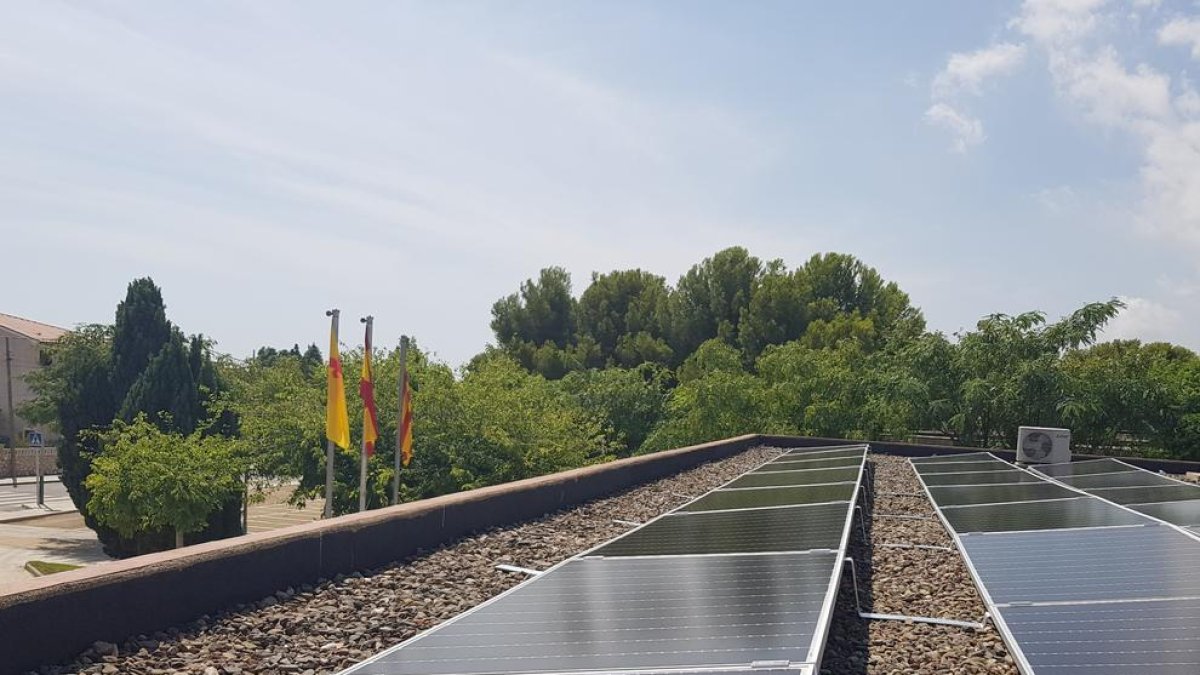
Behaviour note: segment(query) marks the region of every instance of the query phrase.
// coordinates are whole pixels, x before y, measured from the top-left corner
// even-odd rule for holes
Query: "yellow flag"
[[[336,445],[344,449],[348,449],[350,444],[349,425],[342,369],[338,347],[338,338],[335,324],[331,331],[327,384],[327,398],[326,437]]]
[[[411,393],[411,385],[406,368],[402,375],[400,410],[398,432],[398,440],[403,466],[407,467],[412,458],[413,428],[412,430],[413,417]]]

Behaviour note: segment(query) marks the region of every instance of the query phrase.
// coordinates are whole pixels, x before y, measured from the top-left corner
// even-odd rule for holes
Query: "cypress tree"
[[[170,339],[150,361],[130,388],[121,408],[120,417],[130,422],[140,413],[144,413],[164,431],[173,431],[187,436],[197,428],[199,420],[197,413],[202,410],[198,390],[189,359],[189,349],[185,345],[183,335],[176,329]]]
[[[129,284],[126,297],[117,307],[114,328],[112,350],[112,380],[114,400],[124,402],[129,391],[155,355],[159,353],[171,338],[172,328],[165,315],[165,307],[160,290],[149,277],[135,280]]]

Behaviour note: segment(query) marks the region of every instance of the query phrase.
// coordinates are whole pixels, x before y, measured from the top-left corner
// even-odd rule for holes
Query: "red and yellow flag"
[[[371,334],[368,326],[364,342],[364,352],[359,391],[364,404],[363,419],[363,439],[367,456],[373,456],[378,435],[377,409],[374,397],[373,383]]]
[[[397,429],[397,438],[403,466],[407,467],[412,458],[412,446],[413,436],[412,425],[413,419],[411,389],[412,389],[406,367],[402,373],[399,418],[400,422]]]
[[[326,437],[336,445],[344,449],[349,449],[350,439],[342,368],[338,348],[338,338],[335,319],[331,334],[327,382],[327,398]]]

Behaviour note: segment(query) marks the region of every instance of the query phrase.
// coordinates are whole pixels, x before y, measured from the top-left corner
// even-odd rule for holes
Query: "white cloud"
[[[1043,43],[1077,40],[1091,32],[1097,24],[1097,11],[1106,4],[1108,0],[1025,0],[1018,16],[1008,24],[1022,33]]]
[[[1183,315],[1181,311],[1147,298],[1123,296],[1120,298],[1127,306],[1107,324],[1101,334],[1101,340],[1130,339],[1137,339],[1145,342],[1178,340],[1183,328]]]
[[[1172,21],[1161,28],[1158,34],[1159,42],[1164,45],[1181,45],[1190,47],[1192,58],[1200,60],[1200,19],[1192,18],[1180,18]]]
[[[947,104],[939,102],[934,104],[925,112],[924,116],[927,123],[945,129],[953,135],[953,148],[956,152],[965,153],[969,147],[982,143],[985,138],[981,121],[959,111]]]
[[[1006,42],[972,52],[951,54],[944,69],[935,77],[932,85],[935,98],[949,97],[961,92],[980,93],[982,84],[986,79],[1009,73],[1023,62],[1026,50],[1025,45]]]
[[[1103,125],[1131,129],[1150,121],[1166,122],[1174,117],[1169,77],[1143,64],[1131,70],[1123,66],[1115,49],[1108,46],[1087,54],[1057,53],[1051,57],[1051,71],[1062,93],[1078,105],[1089,118]]]
[[[1143,231],[1200,248],[1200,96],[1185,77],[1173,78],[1145,63],[1128,64],[1128,60],[1109,38],[1111,32],[1123,25],[1137,27],[1121,20],[1131,5],[1103,0],[1026,0],[1008,26],[1030,41],[1043,55],[1058,95],[1089,123],[1130,136],[1140,146],[1143,161],[1138,173],[1142,197],[1133,220]],[[951,55],[947,68],[935,83],[934,92],[979,91],[979,85],[988,75],[1013,67],[1009,62],[1019,58],[1011,47],[998,51],[994,46],[975,52]],[[982,123],[947,107],[927,112],[926,119],[957,131],[956,149],[963,150],[982,135]],[[1189,46],[1195,58],[1200,58],[1200,19],[1177,19],[1165,25],[1157,34],[1158,43]],[[1132,5],[1133,12],[1155,12],[1157,2],[1137,2]]]

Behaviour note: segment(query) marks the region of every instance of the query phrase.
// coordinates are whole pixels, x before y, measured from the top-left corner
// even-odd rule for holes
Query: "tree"
[[[185,536],[205,528],[212,512],[241,491],[240,475],[242,471],[228,439],[196,433],[186,435],[161,431],[162,424],[151,424],[144,415],[139,415],[130,423],[117,422],[108,432],[101,434],[103,451],[96,457],[85,483],[91,494],[87,508],[99,522],[114,529],[127,539],[147,543],[142,533],[166,530],[173,534],[176,548],[185,544]]]
[[[529,343],[538,346],[549,343],[560,348],[565,348],[574,341],[576,330],[576,305],[571,293],[571,281],[569,273],[559,266],[542,269],[537,281],[529,280],[522,283],[519,294],[512,294],[496,302],[492,310],[493,318],[491,326],[501,346],[509,347],[522,343]]]
[[[104,430],[111,424],[116,413],[117,403],[113,394],[111,360],[113,327],[104,325],[83,325],[64,335],[51,349],[50,365],[26,375],[26,382],[37,395],[22,414],[33,422],[54,425],[62,436],[57,450],[61,480],[89,527],[96,529],[101,527],[86,508],[91,496],[85,482],[91,470],[92,460],[98,450],[98,439],[92,432]]]
[[[918,337],[925,329],[923,315],[910,304],[909,297],[893,282],[885,283],[878,272],[853,256],[839,253],[827,253],[812,256],[801,269],[811,293],[808,309],[810,319],[834,320],[839,314],[853,314],[870,319],[884,337]]]
[[[742,247],[730,247],[694,266],[681,277],[671,298],[670,306],[673,335],[671,345],[677,359],[683,359],[704,341],[713,338],[718,338],[731,344],[737,344],[739,326],[749,307],[753,290],[763,270],[762,262]]]
[[[616,368],[596,369],[572,372],[561,380],[562,391],[575,400],[582,410],[590,412],[599,422],[604,430],[607,444],[618,457],[629,456],[640,447],[663,415],[670,377],[670,373],[664,367],[649,363],[631,369]]]
[[[190,355],[182,334],[175,330],[170,339],[149,362],[130,388],[119,412],[120,419],[131,422],[139,415],[154,415],[155,422],[163,426],[163,431],[175,431],[186,434],[193,432],[205,413],[201,405],[200,392],[193,374],[192,358],[198,361],[194,367],[198,372],[203,366],[203,354]]]
[[[130,283],[125,299],[118,305],[114,326],[87,326],[64,338],[54,351],[56,363],[30,381],[38,397],[32,407],[53,420],[63,437],[59,451],[64,483],[89,527],[95,530],[105,550],[116,558],[171,546],[170,533],[146,530],[131,540],[94,518],[90,512],[91,494],[86,481],[95,459],[104,453],[95,439],[117,419],[132,421],[141,412],[164,430],[189,434],[195,429],[226,436],[236,433],[236,421],[231,415],[210,413],[209,408],[220,394],[221,384],[211,363],[208,344],[199,335],[189,340],[167,321],[161,292],[148,277]],[[197,536],[210,539],[241,533],[240,500],[235,497],[210,514],[209,525]]]
[[[158,354],[171,338],[172,328],[165,315],[165,307],[160,290],[150,278],[138,278],[129,284],[126,297],[117,307],[112,340],[112,376],[113,390],[118,403],[123,402],[128,392],[153,357]]]
[[[785,343],[799,338],[804,335],[809,323],[808,306],[812,295],[807,276],[802,270],[788,271],[781,261],[776,260],[768,264],[765,272],[754,287],[746,315],[742,322],[739,337],[740,346],[751,360],[760,355],[767,346]]]
[[[648,361],[665,363],[669,361],[672,352],[665,339],[669,325],[667,310],[669,292],[664,278],[636,269],[593,275],[592,282],[580,297],[578,304],[579,334],[594,339],[604,363],[632,367]]]

